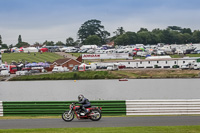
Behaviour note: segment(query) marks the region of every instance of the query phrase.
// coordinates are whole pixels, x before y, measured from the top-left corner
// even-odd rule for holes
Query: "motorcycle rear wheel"
[[[91,116],[91,118],[89,118],[93,121],[97,121],[100,120],[102,116],[100,111],[97,109],[93,110],[92,110],[90,114]]]
[[[69,111],[65,111],[62,115],[62,119],[67,122],[69,122],[73,120],[74,118],[74,113],[72,112],[69,114],[68,115]]]

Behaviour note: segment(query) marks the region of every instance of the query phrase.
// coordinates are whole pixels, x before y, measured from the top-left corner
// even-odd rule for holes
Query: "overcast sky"
[[[57,42],[57,41],[61,41],[65,43],[66,38],[72,37],[76,40],[78,38],[77,35],[78,30],[82,24],[88,20],[93,19],[97,19],[101,21],[105,28],[108,32],[112,33],[119,27],[124,27],[125,31],[132,31],[137,32],[141,27],[146,28],[149,30],[156,28],[164,29],[168,26],[179,26],[185,28],[190,28],[193,30],[200,30],[200,0],[0,0],[0,34],[2,38],[3,43],[16,45],[18,38],[21,34],[23,41],[33,44],[37,42],[43,43],[45,40]]]

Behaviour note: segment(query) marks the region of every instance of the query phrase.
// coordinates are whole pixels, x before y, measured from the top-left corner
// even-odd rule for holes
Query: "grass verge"
[[[35,133],[89,133],[87,132],[96,133],[199,133],[200,131],[200,126],[156,126],[152,127],[107,127],[89,128],[53,128],[35,129],[0,129],[0,133],[28,133],[26,132]]]
[[[181,69],[173,70],[163,70],[157,69],[147,70],[143,69],[141,70],[131,70],[111,71],[92,71],[78,72],[74,72],[56,73],[50,74],[32,75],[22,76],[11,78],[10,81],[17,81],[36,80],[74,80],[93,79],[118,79],[122,78],[137,79],[147,79],[168,78],[199,78],[199,75],[200,71],[196,70],[179,70]]]
[[[22,76],[11,78],[10,81],[17,81],[34,80],[71,80],[88,79],[116,79],[121,77],[116,75],[115,75],[108,71],[87,71],[83,72],[72,72],[58,73],[48,74],[38,75],[34,75]]]

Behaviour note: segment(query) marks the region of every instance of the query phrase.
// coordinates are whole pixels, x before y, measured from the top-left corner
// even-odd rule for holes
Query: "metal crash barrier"
[[[3,116],[3,105],[1,100],[0,103],[0,116]]]
[[[175,99],[171,100],[137,100],[105,101],[91,101],[91,104],[94,106],[102,107],[102,111],[103,115],[113,116],[126,115],[191,115],[200,114],[200,99]],[[22,101],[17,102],[7,101],[8,102],[3,101],[2,103],[0,100],[0,116],[19,115],[61,115],[64,111],[69,109],[69,105],[73,102],[76,102],[74,101],[28,101],[20,102]]]
[[[200,99],[179,99],[175,100],[126,100],[126,111],[127,109],[126,115],[183,115],[200,114]]]

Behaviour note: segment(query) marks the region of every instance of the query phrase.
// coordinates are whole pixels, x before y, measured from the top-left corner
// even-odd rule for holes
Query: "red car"
[[[40,51],[43,52],[48,52],[48,48],[41,48]]]
[[[126,66],[121,64],[121,65],[118,66],[119,69],[123,69],[127,67]]]

